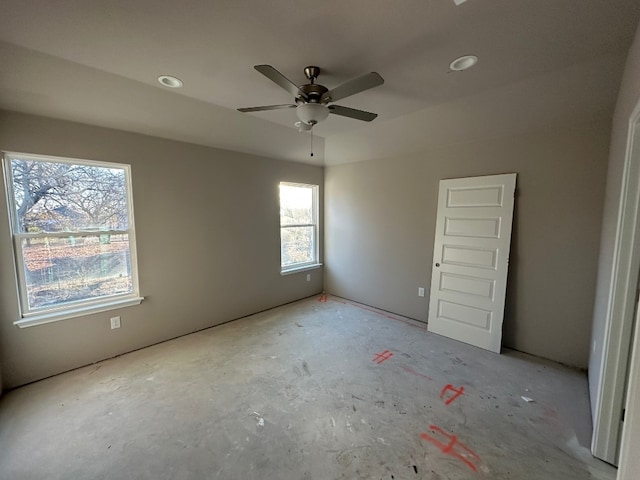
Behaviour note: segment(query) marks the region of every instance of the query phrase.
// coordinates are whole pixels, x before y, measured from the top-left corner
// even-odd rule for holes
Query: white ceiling
[[[27,112],[273,157],[318,164],[334,164],[382,157],[559,122],[570,122],[612,112],[624,59],[640,18],[639,0],[469,0],[462,3],[451,0],[269,0],[190,0],[186,2],[149,0],[64,0],[2,0],[0,27],[0,108]],[[291,96],[254,70],[252,65],[270,63],[297,84],[305,83],[303,67],[316,64],[323,70],[318,82],[331,88],[367,72],[377,71],[386,79],[384,85],[342,100],[339,104],[380,114],[371,124],[333,115],[315,128],[314,157],[309,159],[309,134],[299,134],[292,124],[297,120],[293,109],[246,114],[234,110],[241,107],[292,102]],[[476,67],[466,72],[448,72],[449,62],[462,54],[476,54],[480,60]],[[183,79],[185,87],[175,92],[157,84],[159,74],[171,74]]]

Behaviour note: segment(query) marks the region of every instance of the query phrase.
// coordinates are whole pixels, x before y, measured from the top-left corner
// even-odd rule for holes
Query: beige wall
[[[591,322],[610,128],[610,119],[602,121],[551,129],[514,137],[464,144],[408,156],[330,167],[325,170],[325,259],[325,287],[328,292],[423,321],[427,318],[429,299],[417,297],[418,287],[423,286],[429,291],[438,187],[440,179],[516,172],[518,176],[517,195],[504,332],[504,345],[516,349],[579,367],[587,367]]]
[[[0,149],[4,150],[125,163],[131,163],[141,292],[145,299],[139,306],[22,329],[11,324],[19,318],[6,204],[0,200],[0,359],[5,389],[282,304],[320,292],[323,285],[322,270],[313,270],[311,282],[306,282],[306,273],[280,276],[278,182],[284,181],[320,184],[322,197],[323,170],[319,167],[269,159],[135,134],[15,113],[0,112]],[[116,314],[122,316],[122,329],[111,331],[108,318]]]

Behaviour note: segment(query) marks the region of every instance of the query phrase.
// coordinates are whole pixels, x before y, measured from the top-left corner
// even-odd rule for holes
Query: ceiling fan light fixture
[[[183,81],[178,78],[173,76],[167,75],[162,75],[158,77],[158,82],[162,85],[166,87],[173,88],[181,88],[183,85]]]
[[[474,55],[466,55],[455,59],[451,62],[449,66],[450,70],[455,71],[463,71],[468,69],[474,66],[478,61],[478,57]]]
[[[301,132],[309,131],[312,129],[313,125],[300,121],[294,122],[294,126],[299,130],[297,131],[303,133]]]
[[[314,125],[326,119],[329,115],[330,111],[328,107],[324,105],[317,103],[304,103],[296,106],[296,113],[299,119],[306,124],[310,125]]]

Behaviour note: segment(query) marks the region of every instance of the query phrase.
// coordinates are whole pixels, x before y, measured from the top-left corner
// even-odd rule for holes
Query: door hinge
[[[623,423],[625,419],[626,409],[623,409],[622,411],[621,420]]]

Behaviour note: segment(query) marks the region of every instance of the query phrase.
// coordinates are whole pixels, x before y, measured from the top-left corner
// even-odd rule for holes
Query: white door
[[[440,181],[432,273],[428,328],[430,332],[442,335],[495,352],[500,352],[509,256],[516,176],[513,174],[445,180]]]

